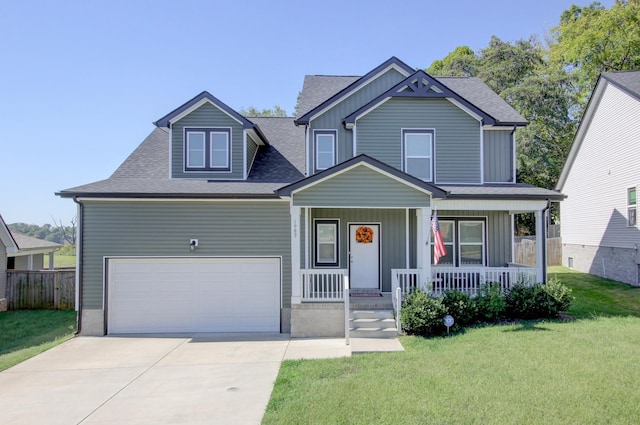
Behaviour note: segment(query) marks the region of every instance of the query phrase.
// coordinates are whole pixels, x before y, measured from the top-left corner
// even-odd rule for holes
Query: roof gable
[[[482,119],[485,124],[495,125],[496,121],[493,117],[477,107],[422,70],[419,70],[408,77],[387,91],[355,111],[348,116],[344,120],[347,125],[354,123],[356,119],[367,113],[382,103],[387,99],[394,97],[429,98],[445,98],[450,100],[459,107]]]
[[[361,154],[335,166],[323,171],[283,187],[277,191],[278,195],[283,196],[290,196],[295,192],[309,188],[315,185],[334,178],[339,175],[360,166],[365,166],[377,172],[415,189],[427,193],[436,198],[443,198],[447,195],[445,191],[434,185],[423,181],[386,164],[365,154]]]
[[[8,228],[1,215],[0,216],[0,240],[6,249],[6,253],[13,253],[18,250],[18,246],[9,229]]]
[[[380,74],[391,68],[394,68],[405,75],[410,75],[415,70],[394,56],[390,58],[363,76],[354,81],[344,88],[308,111],[295,120],[296,125],[302,124],[306,124],[315,116],[329,108],[334,104],[347,97],[365,85]]]

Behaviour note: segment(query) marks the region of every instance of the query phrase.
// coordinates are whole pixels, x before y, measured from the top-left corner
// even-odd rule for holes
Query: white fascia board
[[[231,115],[226,111],[220,108],[208,99],[204,98],[198,102],[193,105],[169,121],[170,124],[172,125],[176,123],[183,118],[202,106],[206,103],[208,103],[215,107],[226,115],[233,119],[235,121],[242,125],[243,123],[239,120]]]
[[[352,91],[340,97],[330,104],[325,107],[309,118],[309,122],[310,122],[327,111],[332,108],[337,104],[341,102],[345,99],[356,93],[378,78],[385,73],[392,69],[394,69],[403,75],[406,79],[410,74],[403,69],[399,67],[395,64],[391,64],[373,76],[367,81],[359,87]]]
[[[63,247],[49,247],[47,248],[38,248],[22,250],[18,250],[12,253],[8,253],[8,257],[18,257],[31,255],[44,254],[48,254],[58,250]]]
[[[283,198],[271,198],[267,199],[261,198],[245,198],[241,199],[233,198],[205,198],[207,199],[199,198],[126,198],[116,197],[112,198],[96,197],[79,197],[77,201],[86,202],[100,202],[104,203],[123,202],[154,202],[158,203],[167,202],[208,202],[212,203],[221,202],[235,202],[240,203],[245,202],[280,202],[287,201]]]
[[[466,211],[479,210],[504,211],[509,211],[509,213],[514,213],[538,211],[547,207],[547,200],[518,200],[500,199],[496,200],[492,199],[433,199],[433,207],[444,210],[462,210]]]
[[[355,168],[360,166],[364,166],[376,172],[399,182],[407,186],[424,193],[432,197],[432,193],[425,189],[415,185],[405,180],[401,179],[394,175],[386,172],[370,164],[363,162],[359,162],[338,172],[325,177],[314,182],[297,189],[291,192],[292,196],[299,192],[303,191],[323,182],[331,179]]]

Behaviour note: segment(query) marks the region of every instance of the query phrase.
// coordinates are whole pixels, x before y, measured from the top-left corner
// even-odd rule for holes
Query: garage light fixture
[[[198,245],[198,239],[190,239],[190,249],[191,251],[195,251],[195,249]]]

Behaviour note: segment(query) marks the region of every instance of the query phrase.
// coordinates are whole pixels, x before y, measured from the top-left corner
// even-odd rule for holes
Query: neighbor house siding
[[[103,305],[103,258],[113,256],[178,256],[182,257],[215,256],[282,256],[283,307],[289,307],[291,295],[291,249],[289,203],[280,201],[176,202],[103,202],[85,201],[83,233],[84,256],[83,261],[83,309],[101,309]],[[199,239],[198,249],[190,251],[189,242],[191,238]]]
[[[375,98],[405,78],[407,78],[395,69],[390,69],[369,83],[365,86],[317,117],[311,120],[309,130],[309,142],[308,151],[312,153],[311,164],[311,174],[315,173],[315,168],[313,130],[328,129],[337,130],[337,163],[343,162],[354,156],[352,147],[353,141],[353,134],[351,130],[346,130],[342,122],[344,118],[359,108]]]
[[[426,99],[392,98],[361,118],[357,120],[356,154],[366,154],[399,169],[403,169],[402,136],[402,129],[435,129],[435,183],[481,183],[480,122],[450,102],[444,99]]]
[[[638,226],[632,227],[627,226],[627,188],[636,186],[640,192],[640,101],[609,83],[586,130],[584,137],[562,190],[567,197],[561,204],[562,243],[569,244],[613,247],[633,249],[636,244],[640,243],[640,232]]]
[[[339,268],[348,269],[349,233],[348,224],[381,223],[381,271],[382,291],[391,292],[391,268],[405,268],[406,236],[405,209],[354,209],[324,208],[312,210],[312,219],[324,218],[340,220],[339,229]],[[312,260],[315,254],[314,250],[315,244],[313,238],[310,238],[310,251]]]
[[[247,175],[248,175],[251,169],[252,164],[258,149],[258,145],[252,138],[248,137],[247,138],[247,148],[246,167]]]
[[[362,165],[360,165],[299,192],[293,195],[293,204],[301,206],[329,206],[352,207],[427,207],[431,204],[429,195]]]
[[[483,132],[484,158],[484,181],[488,183],[505,182],[513,182],[514,175],[513,171],[514,161],[512,131],[499,131],[491,130]]]
[[[172,174],[172,178],[226,179],[242,179],[246,164],[243,157],[243,125],[219,109],[211,104],[206,103],[177,122],[172,124],[171,131],[172,147],[171,145]],[[231,171],[221,172],[184,172],[184,127],[218,127],[231,128]]]
[[[6,247],[1,240],[0,243],[0,299],[6,298],[6,280],[7,262]]]

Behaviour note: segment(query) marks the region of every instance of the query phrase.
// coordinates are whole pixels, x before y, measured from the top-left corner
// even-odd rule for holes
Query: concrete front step
[[[350,313],[349,327],[350,325],[350,335],[355,338],[392,338],[397,336],[397,330],[395,320],[393,316],[393,312],[388,310],[352,310]]]

